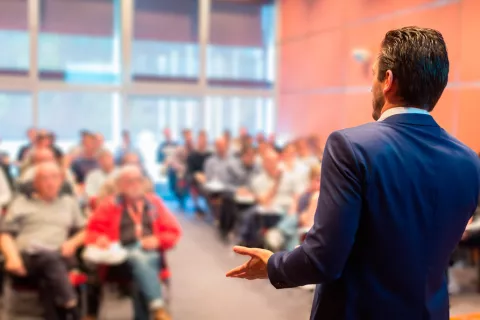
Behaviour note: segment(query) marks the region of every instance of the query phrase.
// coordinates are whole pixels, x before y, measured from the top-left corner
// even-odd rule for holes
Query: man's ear
[[[394,78],[393,73],[391,70],[387,70],[386,72],[385,79],[383,85],[383,92],[385,93],[390,91],[393,87]]]

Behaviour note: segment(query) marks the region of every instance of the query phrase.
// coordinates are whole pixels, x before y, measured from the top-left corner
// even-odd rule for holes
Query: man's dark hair
[[[382,42],[378,63],[378,81],[384,81],[387,71],[391,70],[393,74],[393,78],[396,83],[398,88],[397,95],[402,98],[405,105],[420,107],[428,111],[432,111],[442,94],[448,82],[449,62],[447,50],[445,42],[441,33],[435,30],[431,29],[415,27],[407,27],[389,31]]]
[[[256,153],[256,149],[253,146],[249,145],[246,145],[242,146],[242,147],[240,151],[240,156],[242,157],[247,154],[251,152]]]

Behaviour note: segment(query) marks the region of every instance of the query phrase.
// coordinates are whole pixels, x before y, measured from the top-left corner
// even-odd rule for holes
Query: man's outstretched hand
[[[266,250],[253,248],[249,248],[237,246],[232,249],[238,254],[243,255],[250,256],[250,260],[242,265],[231,270],[225,275],[228,277],[235,278],[239,278],[251,280],[262,279],[268,279],[268,273],[267,266],[269,258],[273,255],[273,252]]]

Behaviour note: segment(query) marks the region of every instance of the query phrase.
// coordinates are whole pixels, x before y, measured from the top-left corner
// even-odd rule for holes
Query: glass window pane
[[[17,140],[23,141],[25,138],[25,131],[33,125],[32,108],[32,99],[30,94],[26,92],[0,92],[0,138],[2,142],[5,142]]]
[[[167,127],[170,128],[174,137],[179,138],[182,130],[188,128],[196,132],[203,128],[203,123],[201,117],[200,106],[198,100],[194,98],[160,97],[133,96],[128,99],[128,128],[134,141],[137,141],[140,136],[147,134],[153,135],[158,140],[163,139],[162,130]]]
[[[168,78],[197,79],[199,70],[198,63],[198,22],[197,18],[198,10],[197,1],[189,0],[135,0],[133,53],[132,60],[132,70],[134,78],[151,80]]]
[[[0,73],[26,73],[29,68],[29,64],[30,60],[29,55],[29,39],[27,15],[27,0],[2,0],[0,3],[0,46],[1,50],[0,55]]]
[[[105,93],[62,92],[40,92],[39,97],[39,126],[53,131],[57,136],[59,140],[73,141],[78,139],[79,131],[84,129],[102,133],[106,140],[113,140],[113,133],[114,115],[119,113],[114,111],[119,108],[119,98],[117,94]]]
[[[242,82],[270,83],[274,81],[273,64],[274,55],[271,51],[275,49],[274,40],[274,4],[237,3],[214,1],[212,7],[210,30],[210,42],[207,53],[208,57],[207,74],[210,80],[230,80]]]
[[[206,129],[212,137],[219,137],[225,129],[229,129],[235,135],[241,127],[245,127],[252,134],[259,132],[263,132],[267,134],[274,132],[273,109],[273,100],[268,98],[246,97],[210,97],[207,99],[206,114]]]
[[[120,40],[119,35],[114,36],[114,20],[120,18],[119,14],[115,15],[114,9],[119,6],[119,2],[114,0],[43,0],[41,8],[39,43],[39,70],[42,77],[61,79],[68,82],[97,83],[113,83],[119,79],[120,52]]]

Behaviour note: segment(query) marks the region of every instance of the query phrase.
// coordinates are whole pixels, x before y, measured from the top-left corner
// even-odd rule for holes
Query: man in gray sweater
[[[74,256],[78,247],[84,243],[84,234],[83,229],[85,221],[77,202],[73,197],[65,195],[59,196],[60,188],[63,182],[61,171],[55,162],[47,162],[39,165],[35,170],[34,185],[35,193],[29,196],[25,195],[18,195],[12,203],[0,227],[1,236],[0,241],[1,249],[6,259],[5,266],[6,271],[15,277],[22,278],[28,277],[37,280],[40,284],[41,296],[51,298],[57,309],[59,319],[78,319],[76,312],[77,300],[76,293],[69,280],[69,274],[66,261]]]

